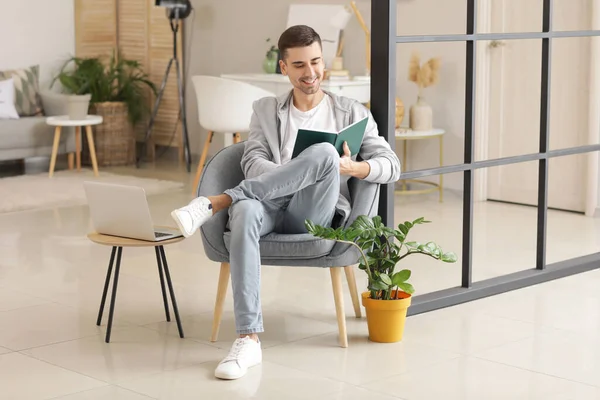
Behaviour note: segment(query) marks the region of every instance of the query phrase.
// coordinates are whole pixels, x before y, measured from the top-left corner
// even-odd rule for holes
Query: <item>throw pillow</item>
[[[15,107],[20,116],[37,116],[43,114],[41,99],[39,95],[39,66],[33,66],[28,68],[4,71],[0,71],[0,80],[3,80],[12,78],[14,82],[15,94]]]
[[[19,119],[19,116],[15,107],[14,102],[14,97],[15,91],[14,86],[14,82],[12,79],[0,81],[0,119]]]

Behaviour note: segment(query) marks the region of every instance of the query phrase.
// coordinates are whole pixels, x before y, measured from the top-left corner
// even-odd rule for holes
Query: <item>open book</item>
[[[331,143],[337,149],[340,156],[343,155],[343,144],[346,140],[352,156],[359,152],[366,129],[368,117],[362,119],[344,128],[339,133],[305,129],[299,129],[292,154],[292,158],[294,158],[307,148],[314,144],[325,142]]]

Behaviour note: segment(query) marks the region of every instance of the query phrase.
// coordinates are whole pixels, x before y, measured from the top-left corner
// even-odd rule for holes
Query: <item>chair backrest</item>
[[[231,133],[248,131],[253,110],[253,102],[261,98],[275,96],[274,94],[257,86],[239,81],[211,76],[200,75],[191,77],[196,92],[198,107],[199,123],[205,129],[210,131]]]

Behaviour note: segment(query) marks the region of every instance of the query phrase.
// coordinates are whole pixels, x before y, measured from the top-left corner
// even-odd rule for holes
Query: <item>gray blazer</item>
[[[287,129],[289,110],[292,98],[292,90],[278,97],[266,97],[254,102],[249,134],[241,162],[241,166],[246,178],[256,177],[281,165],[281,133]],[[383,184],[395,182],[400,178],[401,169],[400,162],[396,154],[391,149],[386,140],[378,134],[378,129],[370,110],[356,100],[324,91],[333,100],[337,131],[365,117],[369,117],[365,135],[358,155],[359,159],[368,162],[371,168],[371,173],[365,179],[366,181]],[[341,189],[341,195],[336,208],[345,218],[350,212],[350,205],[346,188],[349,176],[342,176]],[[353,159],[358,159],[356,154]]]

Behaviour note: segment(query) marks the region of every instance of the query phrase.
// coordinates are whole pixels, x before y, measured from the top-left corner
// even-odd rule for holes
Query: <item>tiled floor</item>
[[[403,342],[385,345],[368,342],[366,320],[354,318],[348,291],[344,291],[350,344],[348,350],[337,346],[337,329],[329,273],[323,270],[273,267],[263,267],[263,300],[266,331],[262,336],[264,363],[239,381],[227,382],[215,380],[212,372],[234,339],[231,294],[227,299],[219,342],[208,342],[219,266],[205,258],[198,235],[166,249],[186,337],[179,339],[175,322],[165,322],[154,253],[145,249],[125,249],[124,254],[111,344],[104,343],[105,323],[99,328],[95,323],[110,250],[90,243],[84,236],[91,228],[86,207],[72,207],[53,210],[0,214],[0,399],[123,400],[164,399],[379,399],[503,399],[600,400],[600,270],[409,318]],[[494,203],[476,204],[476,280],[532,267],[532,257],[535,253],[535,209]],[[434,195],[398,198],[397,211],[400,220],[425,216],[435,222],[414,232],[417,240],[435,240],[446,249],[460,253],[461,197],[449,191],[443,204],[438,203]],[[548,234],[554,260],[598,251],[600,247],[596,238],[600,223],[575,214],[553,212],[551,218],[562,228]],[[461,265],[445,265],[414,257],[412,281],[420,293],[458,285]],[[170,224],[169,211],[190,199],[189,190],[149,198],[156,224]],[[188,175],[165,164],[141,169],[116,168],[111,171],[191,181]],[[364,287],[365,277],[357,270],[359,288]],[[565,242],[564,235],[577,240]]]

